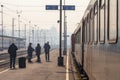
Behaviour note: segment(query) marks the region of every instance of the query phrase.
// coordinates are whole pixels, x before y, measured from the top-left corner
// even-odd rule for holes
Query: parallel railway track
[[[3,69],[9,68],[9,62],[10,64],[9,59],[9,54],[7,53],[3,53],[1,54],[0,55],[0,71],[5,70]],[[18,51],[17,54],[16,63],[18,63],[18,58],[22,56],[26,57],[27,55],[27,54],[26,50],[22,51]]]

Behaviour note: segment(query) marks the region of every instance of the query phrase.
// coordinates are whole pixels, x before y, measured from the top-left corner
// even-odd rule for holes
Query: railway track
[[[5,70],[3,69],[9,68],[9,62],[10,64],[9,59],[9,54],[7,53],[3,53],[1,54],[0,55],[0,71]],[[27,54],[26,50],[22,51],[18,51],[17,53],[16,64],[18,63],[18,58],[22,56],[23,58],[23,56],[26,57],[27,55]]]
[[[0,55],[0,71],[2,71],[8,68],[9,68],[9,62],[10,64],[9,59],[9,54],[7,53],[3,53],[1,54]],[[22,50],[24,51],[19,51],[17,52],[16,65],[18,64],[18,58],[21,57],[26,57],[27,55],[27,50]],[[45,53],[44,52],[44,50],[42,48],[41,54]],[[36,56],[34,52],[33,54],[33,58],[37,57]],[[51,49],[51,51],[53,50],[55,49]]]

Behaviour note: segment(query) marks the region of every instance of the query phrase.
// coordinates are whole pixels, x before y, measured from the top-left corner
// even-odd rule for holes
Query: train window
[[[75,39],[75,43],[81,43],[81,29],[80,29],[76,32]]]
[[[98,40],[98,14],[97,16],[98,12],[98,8],[97,1],[94,6],[94,43],[97,44]]]
[[[87,43],[87,19],[85,19],[85,43]]]
[[[87,17],[87,41],[89,44],[90,40],[90,33],[89,35],[90,31],[89,22],[89,14]]]
[[[105,41],[105,14],[104,13],[105,9],[104,0],[100,0],[99,11],[100,9],[99,14],[99,39],[100,43],[104,43]]]
[[[77,31],[75,42],[78,43],[79,43],[79,39],[80,37]]]
[[[75,43],[77,43],[77,38],[75,33]]]
[[[82,39],[81,34],[81,29],[80,27],[79,34],[79,43],[83,42],[82,41],[82,40],[81,37]]]
[[[118,2],[117,1],[119,0],[108,0],[108,37],[109,43],[116,43],[117,42],[118,34],[118,15],[117,17],[118,13]]]
[[[90,14],[90,41],[92,44],[93,40],[93,9],[91,9]]]

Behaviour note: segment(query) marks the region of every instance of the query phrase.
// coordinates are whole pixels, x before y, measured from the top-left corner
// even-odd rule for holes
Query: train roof
[[[75,29],[74,34],[76,34],[79,30],[81,26],[82,22],[82,19],[80,23],[79,22],[77,28]]]
[[[79,30],[81,26],[83,21],[86,17],[90,11],[91,9],[92,7],[93,9],[94,3],[98,0],[90,0],[90,1],[84,13],[83,17],[80,21],[80,22],[74,32],[75,35]]]
[[[99,0],[90,0],[90,1],[84,13],[83,19],[84,18],[85,18],[93,7],[95,2]]]

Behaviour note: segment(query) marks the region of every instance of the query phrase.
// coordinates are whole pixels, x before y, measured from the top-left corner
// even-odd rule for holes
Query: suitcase
[[[20,57],[19,60],[19,68],[26,68],[26,58],[24,57]]]

